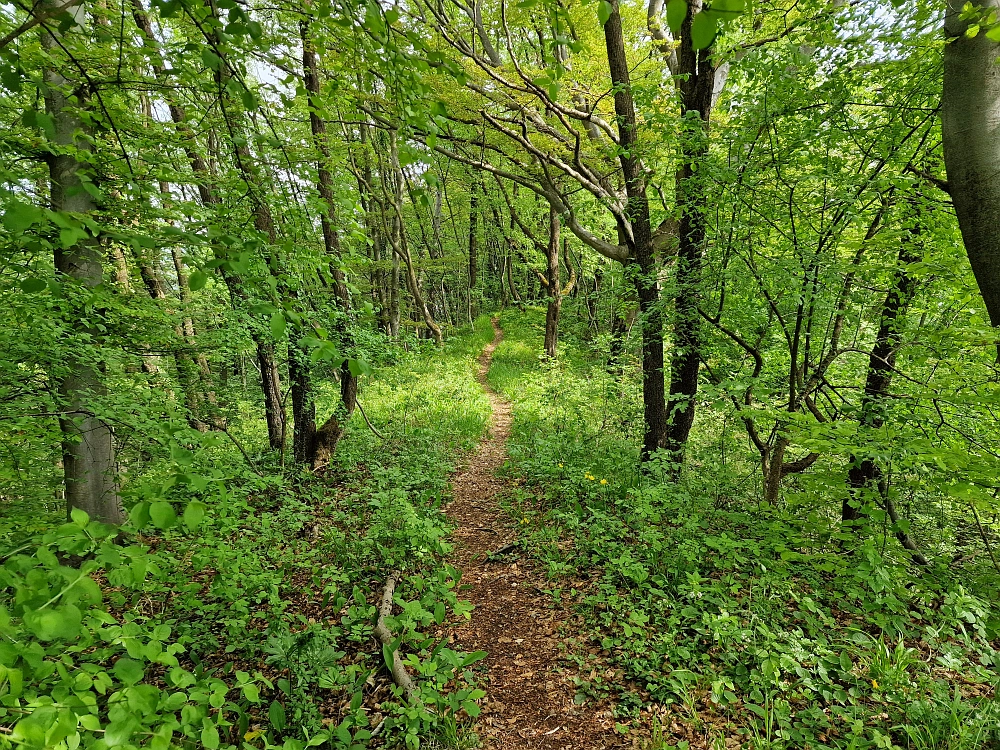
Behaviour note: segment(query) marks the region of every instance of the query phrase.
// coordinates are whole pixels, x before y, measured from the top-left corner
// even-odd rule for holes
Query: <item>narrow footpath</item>
[[[553,585],[526,560],[510,554],[492,563],[487,556],[518,538],[497,503],[508,485],[495,474],[508,458],[506,447],[512,424],[512,406],[489,386],[486,379],[494,351],[504,335],[494,319],[495,337],[480,357],[479,379],[492,404],[491,430],[465,468],[453,477],[454,499],[446,512],[456,522],[454,564],[463,572],[461,597],[475,604],[471,619],[455,632],[455,647],[466,651],[487,650],[487,694],[477,728],[485,750],[601,750],[626,747],[625,739],[614,732],[614,721],[608,703],[575,705],[571,666],[560,662],[560,625],[569,615],[541,591]]]

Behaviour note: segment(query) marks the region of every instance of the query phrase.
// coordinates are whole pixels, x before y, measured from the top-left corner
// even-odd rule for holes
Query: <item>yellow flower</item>
[[[589,473],[585,475],[585,478],[591,481],[595,481],[595,477]]]
[[[872,685],[873,689],[878,690],[879,688],[879,686],[876,679],[875,681],[873,678],[872,683]]]
[[[605,479],[601,479],[600,482],[601,485],[607,485],[608,483],[609,482]]]
[[[559,463],[558,466],[559,468],[563,468],[563,463]]]
[[[527,518],[525,517],[524,519],[523,517],[521,522],[522,524],[526,524],[529,522]]]

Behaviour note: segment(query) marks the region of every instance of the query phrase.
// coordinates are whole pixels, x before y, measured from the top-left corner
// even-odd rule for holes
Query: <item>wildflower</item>
[[[590,481],[594,481],[595,479],[596,478],[592,475],[588,473],[586,475],[585,473],[585,478]]]
[[[872,681],[872,685],[873,689],[878,690],[879,688],[879,686],[877,680],[873,679]]]
[[[607,480],[602,478],[600,481],[600,484],[603,485],[607,485],[608,483],[608,481]]]
[[[522,519],[521,524],[526,524],[529,522],[527,518],[525,517],[523,518]]]
[[[564,464],[563,463],[559,463],[558,466],[558,468],[563,468]]]

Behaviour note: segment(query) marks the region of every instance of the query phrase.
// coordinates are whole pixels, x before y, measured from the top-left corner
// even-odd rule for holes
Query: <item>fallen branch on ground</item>
[[[508,553],[521,545],[521,540],[518,539],[499,548],[488,555],[488,560],[502,555]]]
[[[382,596],[377,623],[374,632],[381,645],[391,647],[393,642],[392,635],[385,623],[385,618],[391,615],[395,587],[402,575],[400,571],[392,573],[386,583]],[[419,692],[407,672],[397,647],[392,649],[392,665],[390,670],[394,683],[403,690],[409,703],[414,706],[423,704],[419,697]]]
[[[355,402],[365,421],[370,430],[381,440],[386,440],[385,436],[377,430],[369,419],[360,401],[356,399]]]

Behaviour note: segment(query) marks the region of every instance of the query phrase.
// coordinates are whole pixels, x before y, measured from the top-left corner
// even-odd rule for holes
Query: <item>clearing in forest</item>
[[[597,750],[622,746],[623,738],[615,733],[613,716],[607,704],[575,705],[572,684],[560,671],[560,625],[564,615],[544,592],[547,582],[526,560],[492,554],[499,549],[509,548],[517,534],[500,522],[503,513],[497,502],[508,486],[496,473],[507,459],[506,447],[512,424],[512,406],[489,386],[486,377],[503,332],[494,319],[495,338],[480,355],[479,379],[490,399],[492,412],[491,429],[465,467],[453,479],[454,499],[446,511],[457,524],[454,562],[462,572],[463,596],[475,605],[472,618],[455,632],[457,647],[466,651],[487,650],[488,694],[478,729],[486,750],[551,750],[578,749]]]

